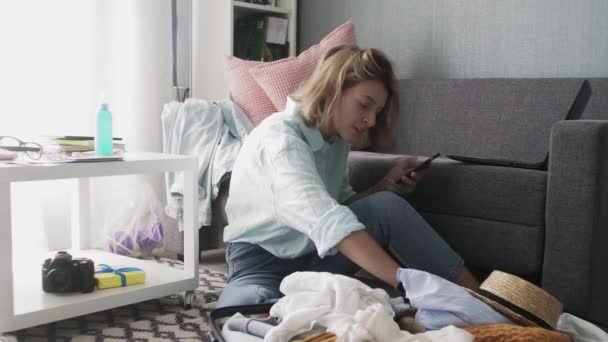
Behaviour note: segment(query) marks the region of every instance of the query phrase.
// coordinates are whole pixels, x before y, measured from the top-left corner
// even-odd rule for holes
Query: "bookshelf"
[[[287,36],[288,48],[286,52],[289,56],[296,56],[297,34],[297,0],[275,0],[275,6],[262,5],[234,0],[201,0],[193,2],[193,11],[192,73],[192,97],[210,100],[223,100],[229,97],[227,77],[225,73],[223,60],[225,55],[235,55],[234,45],[235,39],[235,23],[244,18],[272,16],[287,19]]]

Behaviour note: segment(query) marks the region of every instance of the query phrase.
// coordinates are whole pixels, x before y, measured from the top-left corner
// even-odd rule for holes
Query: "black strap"
[[[400,282],[397,287],[397,289],[403,298],[404,302],[409,305],[411,305],[410,301],[407,297],[406,291],[403,285],[404,284]]]
[[[545,321],[526,310],[520,307],[497,296],[492,293],[482,289],[477,289],[476,292],[481,295],[491,300],[496,302],[512,311],[521,316],[535,323],[544,328],[552,330],[553,328],[547,323]]]

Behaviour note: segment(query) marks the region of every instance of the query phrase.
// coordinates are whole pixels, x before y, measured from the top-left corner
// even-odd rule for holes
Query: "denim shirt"
[[[347,159],[350,146],[339,137],[335,137],[329,142],[324,140],[319,130],[305,126],[298,102],[288,99],[285,110],[270,116],[251,132],[241,149],[234,164],[230,186],[230,194],[225,207],[229,224],[224,231],[224,242],[245,242],[257,244],[277,257],[294,258],[316,251],[320,257],[337,253],[336,245],[349,234],[365,228],[348,207],[340,204],[354,194],[347,180]]]

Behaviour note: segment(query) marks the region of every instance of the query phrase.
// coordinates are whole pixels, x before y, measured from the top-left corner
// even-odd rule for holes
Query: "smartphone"
[[[416,167],[408,172],[406,175],[407,177],[411,177],[411,176],[413,172],[417,172],[425,169],[428,168],[433,160],[440,156],[440,153],[437,153],[427,159]]]

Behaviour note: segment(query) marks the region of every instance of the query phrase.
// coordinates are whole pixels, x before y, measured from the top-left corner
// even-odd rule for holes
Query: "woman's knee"
[[[350,208],[357,217],[358,220],[365,226],[368,233],[383,247],[387,246],[391,238],[392,230],[400,226],[404,217],[404,213],[413,210],[407,202],[401,197],[391,192],[384,191],[372,194],[352,204]]]
[[[408,202],[401,196],[393,192],[389,191],[382,191],[373,194],[367,197],[372,201],[377,203],[388,204],[395,204],[402,205],[403,203],[407,204]]]
[[[361,219],[380,218],[388,218],[394,216],[405,214],[415,211],[409,203],[402,197],[390,191],[381,191],[368,196],[350,205],[351,210]]]

